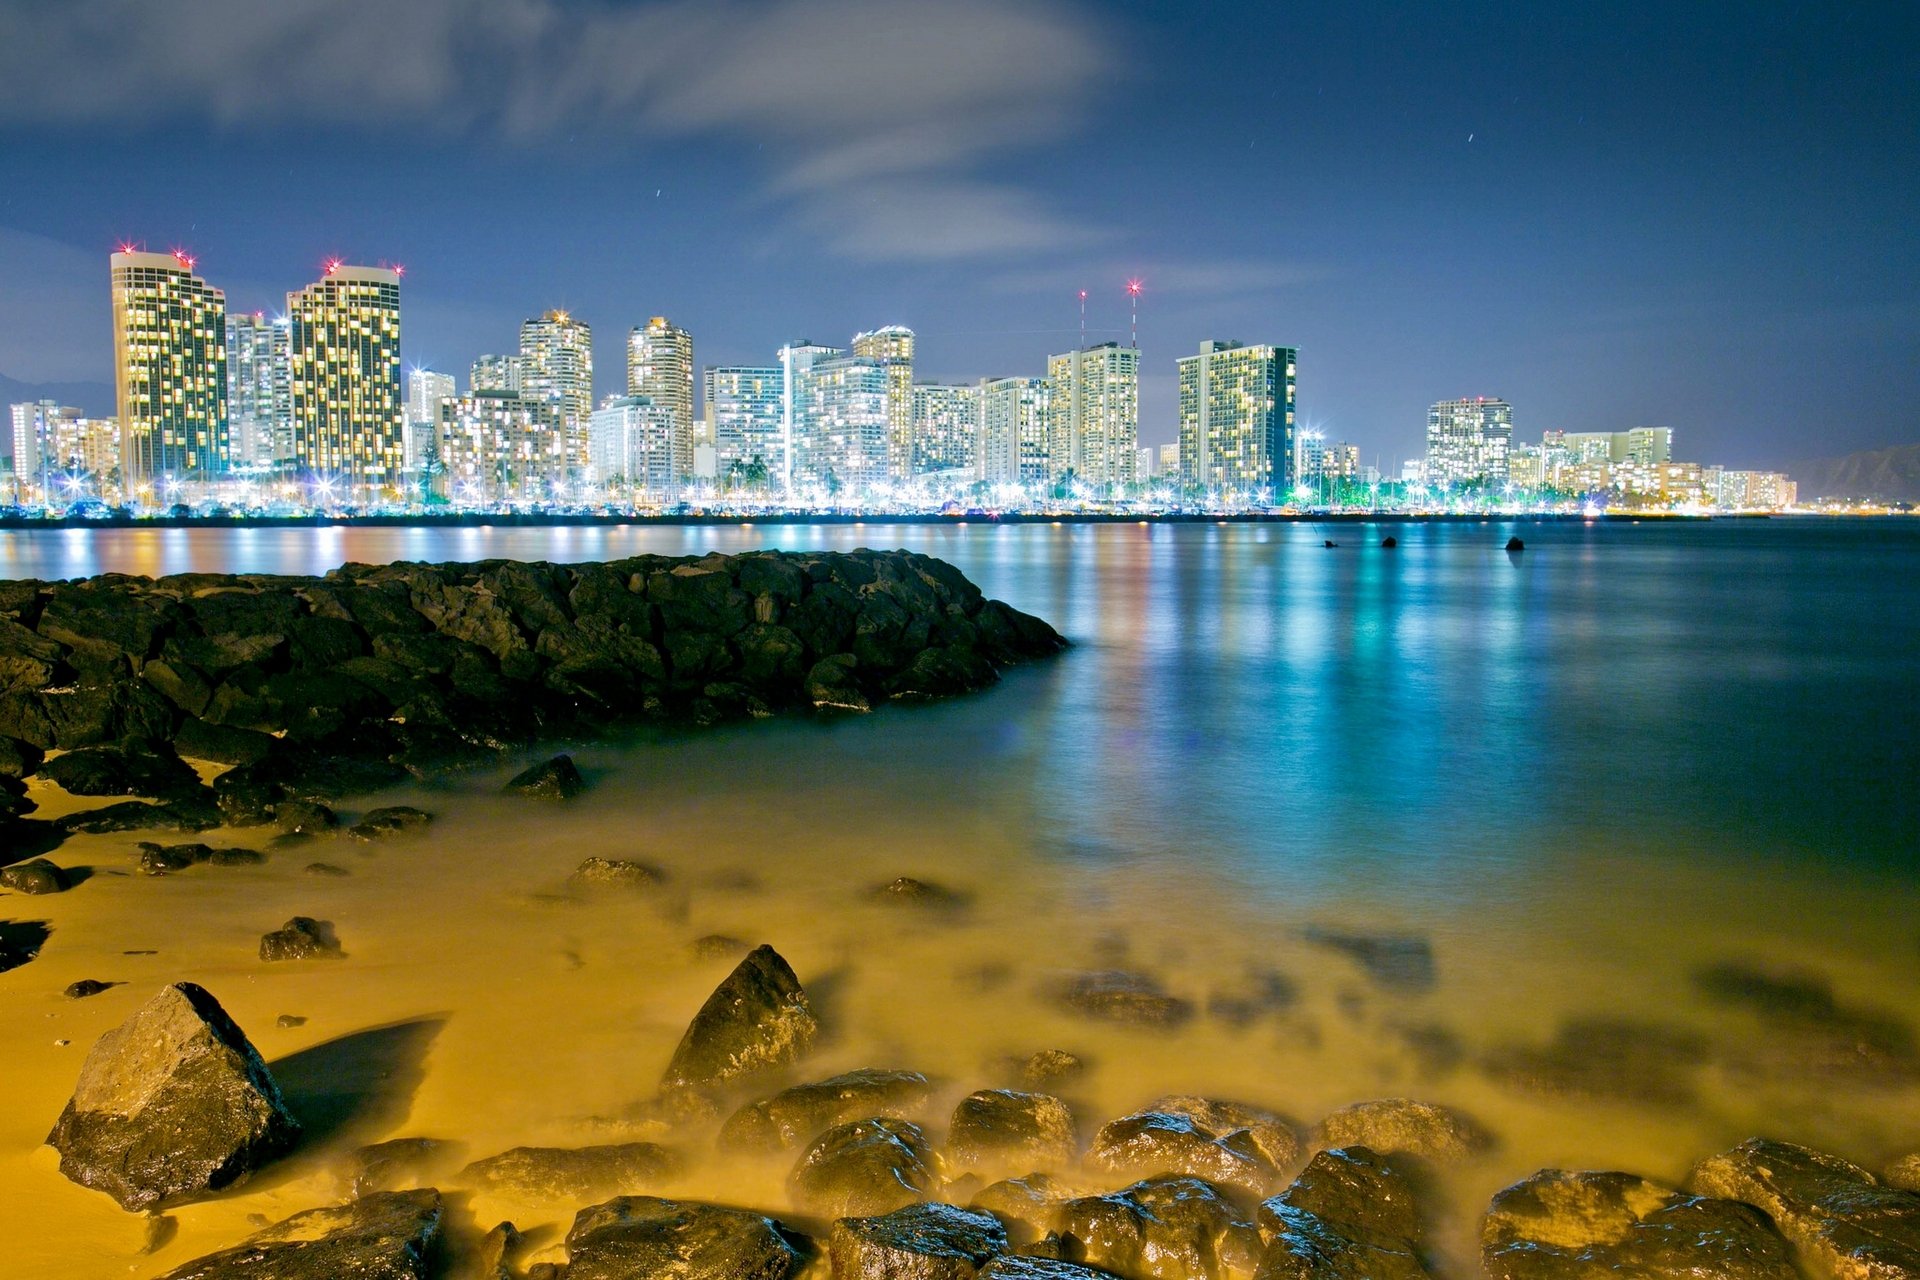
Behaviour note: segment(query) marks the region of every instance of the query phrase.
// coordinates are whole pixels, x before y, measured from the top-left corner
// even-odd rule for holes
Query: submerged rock
[[[1377,986],[1393,992],[1418,993],[1430,990],[1436,985],[1437,973],[1431,942],[1423,936],[1410,934],[1369,934],[1314,927],[1306,930],[1304,935],[1308,941],[1343,954],[1354,960]]]
[[[1225,1280],[1250,1273],[1260,1254],[1259,1236],[1206,1181],[1188,1176],[1149,1179],[1111,1194],[1072,1200],[1061,1207],[1059,1231],[1070,1260],[1138,1280]]]
[[[455,1145],[444,1140],[416,1137],[393,1139],[357,1148],[348,1159],[345,1174],[353,1195],[362,1196],[375,1192],[414,1188],[432,1182],[454,1157]]]
[[[1006,1235],[994,1217],[945,1204],[918,1204],[880,1216],[845,1217],[834,1223],[828,1243],[834,1280],[974,1280],[982,1266],[1009,1247]]]
[[[460,1181],[531,1199],[565,1202],[641,1192],[680,1172],[682,1161],[672,1150],[653,1143],[638,1142],[571,1148],[521,1146],[469,1164],[460,1174]]]
[[[1696,1166],[1688,1185],[1695,1193],[1746,1202],[1764,1211],[1817,1275],[1833,1280],[1879,1280],[1920,1275],[1920,1194],[1885,1185],[1865,1169],[1837,1157],[1793,1144],[1756,1138]]]
[[[745,1210],[695,1202],[634,1196],[617,1198],[579,1211],[566,1238],[568,1254],[567,1280],[639,1280],[650,1276],[679,1280],[782,1280],[800,1270],[801,1240],[767,1217]]]
[[[1073,1163],[1078,1147],[1074,1117],[1064,1102],[1051,1095],[992,1089],[975,1092],[961,1101],[953,1114],[947,1141],[946,1155],[953,1174],[976,1173],[989,1177],[1024,1171],[1052,1171]]]
[[[805,1210],[828,1217],[883,1214],[924,1199],[939,1181],[931,1146],[920,1127],[906,1120],[877,1117],[838,1126],[820,1135],[803,1151],[788,1179],[788,1191],[794,1202]]]
[[[368,811],[358,823],[349,828],[348,834],[351,838],[364,842],[386,839],[396,835],[422,830],[432,822],[432,815],[424,810],[408,806],[388,806]]]
[[[140,855],[138,867],[145,874],[158,876],[200,865],[229,866],[257,865],[265,861],[264,855],[256,850],[238,847],[215,849],[203,843],[192,843],[168,845],[144,841],[137,845]]]
[[[1078,1079],[1085,1074],[1088,1065],[1081,1057],[1065,1050],[1047,1049],[1036,1052],[1021,1064],[1019,1076],[1022,1086],[1030,1090],[1037,1090]]]
[[[284,835],[311,835],[329,833],[339,826],[339,817],[331,807],[317,802],[301,800],[287,800],[276,805],[274,811],[274,825]]]
[[[866,896],[876,903],[918,906],[923,908],[954,909],[964,904],[964,897],[951,889],[909,877],[903,876],[870,889]]]
[[[1810,1076],[1880,1087],[1896,1086],[1920,1078],[1920,1050],[1910,1025],[1887,1011],[1845,1004],[1835,996],[1829,978],[1808,970],[1725,962],[1705,967],[1694,974],[1697,987],[1713,1002],[1754,1016],[1764,1029],[1762,1035],[1742,1037],[1728,1064],[1738,1074]]]
[[[1710,1276],[1718,1280],[1795,1280],[1798,1274],[1788,1246],[1756,1208],[1730,1200],[1694,1197],[1626,1173],[1544,1170],[1496,1194],[1482,1227],[1482,1263],[1492,1280],[1602,1280],[1623,1276]]]
[[[611,859],[595,856],[584,860],[571,876],[571,881],[578,885],[593,887],[609,887],[638,890],[652,888],[664,883],[667,875],[657,867],[628,859]]]
[[[585,789],[585,782],[570,755],[561,754],[533,766],[516,775],[505,784],[504,791],[537,799],[564,800],[573,798]]]
[[[345,1280],[348,1276],[368,1280],[427,1280],[438,1273],[444,1233],[443,1210],[437,1190],[373,1193],[340,1206],[307,1210],[261,1232],[241,1246],[199,1259],[167,1273],[161,1280]]]
[[[1369,1280],[1427,1280],[1421,1226],[1409,1181],[1378,1155],[1361,1146],[1318,1152],[1288,1190],[1261,1205],[1260,1228],[1269,1245],[1258,1272],[1258,1280],[1342,1280],[1348,1277],[1365,1277]]]
[[[71,999],[85,999],[104,992],[120,984],[92,979],[81,979],[69,984],[64,990],[65,996]]]
[[[1710,1047],[1702,1037],[1680,1028],[1621,1019],[1581,1018],[1562,1024],[1551,1042],[1543,1046],[1512,1046],[1489,1054],[1482,1066],[1497,1082],[1528,1091],[1577,1098],[1615,1099],[1661,1106],[1683,1106],[1695,1097],[1697,1076]]]
[[[790,966],[771,946],[761,945],[746,956],[708,998],[688,1027],[669,1064],[662,1083],[665,1090],[719,1084],[799,1060],[809,1049],[819,1027],[806,994]]]
[[[126,1209],[136,1209],[188,1199],[233,1184],[295,1145],[300,1129],[256,1050],[210,994],[195,984],[179,983],[163,989],[124,1022],[101,1037],[85,1061],[73,1096],[46,1140],[60,1152],[60,1171],[76,1183],[108,1193]]]
[[[1322,1121],[1315,1132],[1315,1145],[1328,1148],[1363,1146],[1383,1155],[1406,1154],[1445,1164],[1465,1160],[1492,1148],[1493,1137],[1463,1113],[1443,1106],[1406,1099],[1384,1099],[1353,1104],[1333,1112]]]
[[[1119,971],[1102,971],[1079,975],[1066,986],[1062,998],[1068,1008],[1085,1016],[1103,1021],[1139,1026],[1166,1027],[1178,1026],[1191,1018],[1194,1009],[1187,1001],[1168,994],[1149,976]]]
[[[330,924],[303,915],[290,918],[280,929],[262,935],[258,953],[261,960],[271,962],[319,958],[340,958],[343,953]]]
[[[27,895],[40,895],[62,893],[71,887],[71,881],[66,871],[45,858],[36,858],[29,861],[0,868],[0,888]]]
[[[723,1149],[769,1152],[786,1150],[807,1143],[828,1129],[865,1117],[917,1118],[924,1111],[932,1093],[932,1085],[922,1073],[898,1070],[860,1069],[814,1083],[799,1085],[739,1108],[722,1126],[718,1140]]]

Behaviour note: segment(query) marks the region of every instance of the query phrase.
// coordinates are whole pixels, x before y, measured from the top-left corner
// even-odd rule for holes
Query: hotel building
[[[129,489],[163,479],[195,479],[225,471],[229,461],[225,294],[194,274],[195,259],[186,255],[124,251],[111,254],[116,400],[122,438],[121,461]]]
[[[324,477],[342,477],[355,486],[379,487],[397,485],[404,462],[402,385],[400,371],[400,274],[391,269],[333,263],[318,282],[288,295],[291,435],[291,456],[300,467]]]

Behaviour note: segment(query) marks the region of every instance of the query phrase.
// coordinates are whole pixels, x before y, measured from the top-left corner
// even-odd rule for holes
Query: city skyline
[[[81,0],[0,16],[0,291],[0,374],[36,386],[110,381],[94,254],[122,235],[193,252],[218,271],[235,310],[272,310],[285,281],[309,278],[323,255],[406,262],[423,285],[404,351],[407,362],[460,371],[521,319],[558,307],[616,334],[661,313],[708,339],[711,364],[748,365],[797,337],[899,322],[919,334],[923,375],[956,384],[1023,368],[1022,350],[1075,345],[1084,288],[1090,341],[1127,338],[1126,279],[1141,279],[1142,439],[1173,439],[1178,393],[1170,357],[1211,338],[1287,341],[1301,353],[1301,421],[1383,460],[1407,455],[1433,398],[1501,392],[1543,426],[1575,431],[1671,420],[1713,454],[1755,463],[1895,444],[1920,429],[1920,266],[1907,231],[1920,211],[1920,171],[1906,161],[1920,121],[1911,12],[1633,6],[1601,16],[1491,3],[1399,14],[1390,31],[1343,5],[1238,10],[1119,4],[767,0],[727,19],[686,4],[577,5],[530,0],[515,10],[551,38],[510,41],[505,0],[410,7],[400,71],[382,42],[347,39],[328,59],[301,58],[304,24],[291,8],[197,5],[158,15]]]

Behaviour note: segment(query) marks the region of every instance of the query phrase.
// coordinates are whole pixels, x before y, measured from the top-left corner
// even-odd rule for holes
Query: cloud
[[[148,0],[68,0],[0,8],[0,122],[88,126],[202,121],[240,132],[294,123],[486,136],[527,145],[581,126],[636,138],[687,137],[759,143],[773,159],[764,190],[839,251],[875,259],[941,259],[1043,250],[1084,241],[1086,233],[1017,184],[990,175],[999,160],[1071,133],[1096,86],[1117,64],[1098,11],[1076,9],[1077,0],[668,0],[637,5],[597,0]]]

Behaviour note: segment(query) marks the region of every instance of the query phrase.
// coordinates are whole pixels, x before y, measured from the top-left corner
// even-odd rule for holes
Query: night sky
[[[276,309],[330,257],[403,263],[406,357],[461,375],[476,354],[513,349],[521,318],[558,305],[596,326],[598,393],[623,390],[625,331],[661,313],[693,331],[699,363],[767,363],[784,340],[846,341],[855,330],[902,322],[919,332],[921,378],[1042,373],[1046,356],[1078,341],[1077,289],[1085,287],[1091,338],[1126,338],[1125,280],[1142,279],[1143,441],[1174,436],[1174,360],[1210,336],[1298,346],[1302,418],[1393,471],[1419,448],[1430,400],[1496,394],[1513,402],[1517,435],[1669,424],[1684,458],[1753,466],[1920,439],[1920,5],[1889,3],[1074,3],[1058,0],[688,0],[630,4],[543,0],[0,0],[0,373],[24,383],[103,383],[90,409],[111,412],[107,252],[120,239],[191,250],[234,307]]]

